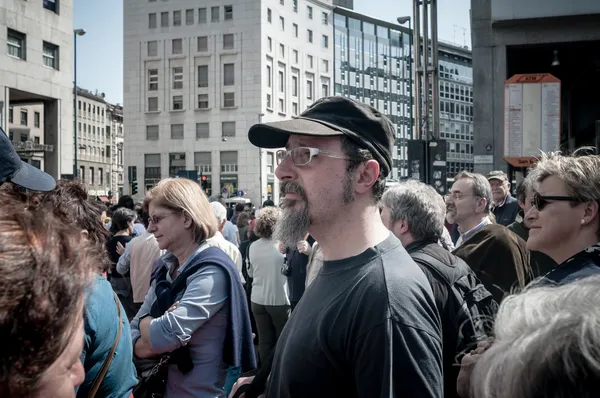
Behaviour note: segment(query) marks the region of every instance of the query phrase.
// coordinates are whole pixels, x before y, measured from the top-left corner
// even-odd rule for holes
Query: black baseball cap
[[[27,189],[39,191],[49,191],[55,188],[56,182],[52,176],[21,160],[11,142],[5,132],[0,127],[0,184],[8,181]]]
[[[373,156],[379,163],[383,172],[387,177],[392,167],[392,154],[395,141],[395,130],[391,121],[376,109],[368,105],[355,100],[339,96],[321,98],[298,116],[290,120],[252,125],[247,136],[253,145],[263,148],[281,148],[286,145],[290,135],[323,136],[346,136],[363,148],[369,150]]]

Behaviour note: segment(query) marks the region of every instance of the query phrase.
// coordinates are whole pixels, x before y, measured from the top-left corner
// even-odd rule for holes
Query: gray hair
[[[486,214],[490,214],[492,201],[492,193],[491,186],[489,182],[486,177],[481,174],[468,172],[466,171],[460,171],[455,177],[455,181],[462,179],[466,179],[471,181],[471,185],[474,195],[482,198],[486,199],[487,204],[484,213]]]
[[[390,218],[392,223],[402,220],[406,221],[409,226],[409,230],[415,240],[419,241],[431,239],[437,241],[442,237],[446,210],[446,206],[443,199],[434,188],[419,181],[413,180],[406,180],[386,190],[383,195],[381,202],[382,205],[390,209]]]
[[[558,287],[532,287],[521,293],[507,297],[501,304],[496,320],[495,329],[496,340],[477,362],[471,378],[473,397],[489,398],[570,397],[590,397],[599,395],[597,389],[600,384],[600,292],[600,277],[594,276]]]

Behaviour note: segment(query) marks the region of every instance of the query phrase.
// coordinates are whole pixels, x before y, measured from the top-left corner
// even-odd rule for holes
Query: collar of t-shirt
[[[321,274],[330,274],[348,270],[352,268],[359,267],[368,263],[378,257],[383,253],[395,248],[399,245],[401,245],[400,241],[390,232],[387,238],[380,243],[355,256],[343,259],[330,261],[324,261]]]

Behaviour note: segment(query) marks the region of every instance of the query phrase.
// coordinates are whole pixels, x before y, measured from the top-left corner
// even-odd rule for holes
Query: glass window
[[[158,42],[156,41],[148,41],[147,46],[147,56],[150,57],[154,57],[158,55]]]
[[[208,139],[210,135],[209,124],[209,123],[204,122],[206,123],[196,123],[196,139]]]
[[[173,85],[173,89],[183,89],[183,67],[173,67],[172,70]]]
[[[270,24],[272,21],[272,12],[270,8],[267,8],[267,20]]]
[[[187,9],[186,12],[186,25],[193,25],[194,23],[194,10],[192,9]]]
[[[307,86],[306,84],[307,90],[307,98],[308,100],[312,100],[313,98],[313,84],[312,80],[307,80]]]
[[[236,124],[233,120],[233,122],[222,122],[222,137],[235,137],[236,129]]]
[[[208,65],[201,65],[199,66],[198,67],[198,87],[208,87]]]
[[[45,66],[54,69],[58,70],[59,56],[59,47],[53,44],[43,41],[43,61]]]
[[[313,42],[313,34],[312,30],[307,30],[307,41],[311,43]]]
[[[181,10],[175,10],[177,11],[173,11],[173,26],[181,26],[182,22],[182,19]]]
[[[207,9],[205,8],[199,8],[198,11],[198,23],[201,24],[206,23],[207,21]]]
[[[271,66],[269,65],[266,66],[267,80],[267,87],[272,87],[272,73]]]
[[[157,91],[158,89],[158,69],[150,69],[148,72],[148,81],[149,85],[148,87],[148,91]]]
[[[223,37],[223,49],[233,49],[234,47],[234,35],[232,34],[224,34]]]
[[[208,94],[199,94],[198,97],[198,109],[208,109],[209,107],[209,99]]]
[[[283,31],[285,31],[285,19],[282,17],[280,17],[280,29]]]
[[[223,67],[224,73],[224,86],[233,86],[235,83],[235,75],[234,64],[232,63],[227,63],[229,64],[224,64],[224,69]]]
[[[152,112],[153,111],[158,111],[158,98],[156,97],[149,97],[148,100],[148,111]]]
[[[233,6],[231,5],[225,5],[224,8],[224,20],[232,20],[233,18]]]
[[[161,27],[168,27],[169,25],[169,13],[167,12],[161,12]]]
[[[183,110],[183,96],[179,95],[175,96],[173,96],[173,110]]]
[[[327,35],[323,35],[322,38],[322,46],[323,48],[327,48],[329,47],[328,42],[329,44],[328,37]]]
[[[149,19],[149,23],[148,25],[149,29],[153,29],[157,27],[157,17],[156,13],[151,13],[148,15]]]
[[[298,11],[298,0],[292,0],[293,7],[293,11],[297,13]]]
[[[159,126],[157,125],[148,125],[150,126],[146,126],[146,139],[149,140],[158,140],[159,138]]]
[[[322,24],[327,25],[328,25],[329,20],[329,16],[327,12],[322,12]]]
[[[293,33],[294,37],[298,37],[298,25],[294,23],[293,26]]]
[[[175,54],[182,54],[183,52],[182,43],[182,39],[180,38],[178,39],[172,39],[172,53]]]
[[[207,36],[202,36],[197,38],[197,51],[199,52],[203,52],[208,51],[208,40]]]
[[[307,6],[307,17],[310,19],[314,18],[313,17],[313,10],[311,6]]]
[[[182,124],[171,124],[171,139],[183,139],[184,137],[184,125]]]
[[[217,7],[211,7],[211,22],[219,22],[220,18],[220,14],[219,9],[221,7],[215,6]]]

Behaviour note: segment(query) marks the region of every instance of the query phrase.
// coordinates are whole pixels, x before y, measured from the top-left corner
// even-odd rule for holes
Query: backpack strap
[[[116,294],[113,291],[113,297],[116,304],[119,318],[119,326],[117,335],[112,347],[108,355],[104,361],[100,370],[96,377],[88,395],[89,398],[94,398],[99,389],[102,382],[110,366],[115,355],[116,350],[119,343],[122,332],[122,318],[121,307],[120,302]]]

